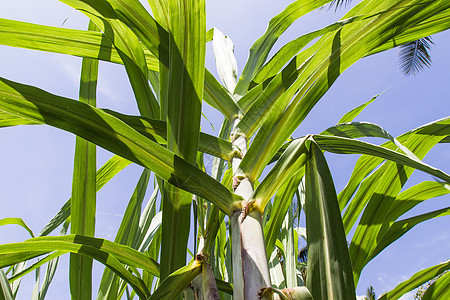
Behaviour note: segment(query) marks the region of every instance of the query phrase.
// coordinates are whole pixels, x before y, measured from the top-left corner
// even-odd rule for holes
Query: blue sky
[[[365,102],[375,95],[386,91],[359,116],[356,120],[377,123],[395,136],[429,122],[447,116],[450,111],[449,59],[450,33],[442,33],[434,36],[435,45],[431,51],[433,66],[415,77],[403,77],[398,70],[398,53],[396,49],[364,59],[345,71],[330,90],[313,110],[296,133],[295,137],[310,133],[318,133],[336,123],[344,113]],[[0,197],[1,204],[0,217],[22,217],[36,234],[57,211],[70,196],[71,190],[74,136],[45,125],[0,129],[1,148]],[[364,270],[358,288],[358,294],[364,294],[367,287],[373,285],[378,295],[393,288],[398,283],[408,278],[417,271],[449,259],[450,247],[450,217],[442,217],[417,226],[373,260]],[[0,46],[0,77],[37,86],[53,93],[74,99],[78,98],[79,72],[82,59],[71,57]],[[226,1],[210,0],[207,4],[208,28],[215,26],[234,41],[239,71],[243,68],[251,45],[264,32],[271,17],[280,12],[290,1],[249,0],[245,1],[230,0]],[[87,19],[81,14],[55,0],[17,0],[13,1],[0,1],[0,17],[54,26],[82,29],[87,28]],[[127,202],[132,193],[141,171],[139,166],[131,166],[123,171],[98,193],[97,236],[113,240]],[[129,114],[137,114],[137,110],[125,72],[121,66],[101,62],[99,80],[98,105]],[[292,26],[280,40],[278,45],[338,19],[343,12],[322,10],[306,17]],[[356,156],[327,155],[338,192],[343,188],[353,167]],[[450,173],[450,152],[447,145],[437,145],[423,161]],[[68,296],[67,255],[48,294],[48,299]],[[28,237],[23,230],[4,225],[0,230],[0,243],[22,241]],[[450,197],[446,196],[431,200],[415,208],[408,216],[448,206]],[[18,299],[30,299],[34,276],[29,274],[24,281]],[[208,47],[207,67],[215,73],[212,46]],[[102,165],[112,154],[99,149],[98,165]],[[417,172],[413,176],[412,183],[433,179]],[[216,130],[220,129],[221,118],[209,117]],[[212,130],[206,120],[201,127],[206,131]],[[205,106],[205,112],[210,116],[213,111]],[[96,270],[101,270],[101,266],[96,265]]]

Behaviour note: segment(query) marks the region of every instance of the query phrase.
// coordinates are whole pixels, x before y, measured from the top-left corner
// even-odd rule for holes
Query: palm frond
[[[351,3],[353,1],[351,0],[334,0],[325,6],[330,9],[334,7],[335,11],[343,6],[345,6]]]
[[[416,75],[426,67],[431,67],[431,57],[427,51],[430,50],[433,43],[431,36],[428,36],[421,39],[408,43],[404,45],[400,46],[400,70],[405,76]]]

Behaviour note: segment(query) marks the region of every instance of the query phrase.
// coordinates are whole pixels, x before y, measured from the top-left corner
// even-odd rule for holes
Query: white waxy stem
[[[247,141],[246,136],[233,132],[240,119],[238,118],[233,121],[233,131],[232,139],[235,146],[240,149],[242,156],[233,158],[232,162],[235,193],[243,197],[245,210],[235,212],[231,218],[232,243],[233,259],[233,267],[234,299],[257,299],[259,290],[263,287],[271,286],[267,257],[265,247],[263,231],[261,220],[262,220],[261,212],[257,210],[251,210],[251,207],[247,207],[249,199],[253,192],[253,184],[238,167],[247,149]]]

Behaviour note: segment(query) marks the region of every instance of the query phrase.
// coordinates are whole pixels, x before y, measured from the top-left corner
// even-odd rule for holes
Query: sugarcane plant
[[[48,265],[42,286],[34,294],[37,300],[45,297],[60,255],[70,254],[69,279],[72,299],[92,299],[92,261],[106,265],[97,295],[98,299],[138,298],[145,299],[230,299],[356,299],[355,287],[366,264],[418,223],[450,213],[449,207],[404,219],[398,219],[420,202],[449,193],[450,175],[420,161],[436,144],[446,142],[450,133],[450,117],[434,121],[395,138],[377,124],[352,121],[374,98],[343,116],[336,125],[317,134],[305,134],[296,139],[292,137],[303,120],[345,69],[364,57],[450,29],[450,2],[421,0],[361,0],[341,20],[290,41],[269,58],[274,43],[295,20],[334,1],[328,0],[295,0],[271,20],[265,33],[253,44],[246,64],[239,79],[232,40],[216,28],[206,29],[205,0],[185,0],[149,1],[151,13],[137,0],[60,0],[89,17],[89,25],[86,31],[45,26],[0,18],[0,43],[4,45],[83,57],[79,99],[64,98],[35,87],[0,78],[0,123],[2,127],[22,125],[45,124],[76,134],[72,196],[36,237],[21,218],[0,219],[0,225],[17,224],[28,230],[33,237],[23,242],[0,245],[0,295],[8,300],[15,297],[22,276]],[[98,238],[95,233],[96,191],[132,162],[144,168],[126,210],[114,241]],[[96,107],[96,84],[99,60],[124,65],[140,114],[135,116]],[[323,152],[361,155],[345,188],[338,195]],[[449,261],[422,271],[383,297],[393,300],[450,268]],[[223,115],[223,124],[217,137],[200,131],[203,100]],[[408,189],[403,188],[414,169],[425,172],[437,180],[422,182]],[[219,80],[205,66],[206,44],[212,41]],[[96,170],[96,145],[116,154],[104,166]],[[299,236],[307,243],[307,264],[298,262]],[[189,233],[193,231],[196,240],[194,258],[187,260]],[[143,206],[151,171],[156,182],[149,201]],[[360,141],[361,136],[387,139],[382,145]],[[306,214],[306,228],[299,226],[300,210]],[[438,280],[435,285],[448,287],[448,281]],[[205,157],[214,157],[211,167],[205,163]],[[60,235],[50,235],[61,226]]]

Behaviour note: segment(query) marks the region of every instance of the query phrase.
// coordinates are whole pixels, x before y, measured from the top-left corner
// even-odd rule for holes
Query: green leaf
[[[307,236],[308,236],[308,256],[306,285],[314,299],[356,299],[355,288],[352,276],[352,267],[347,246],[347,243],[332,177],[329,170],[321,149],[313,142],[310,143],[310,156],[307,161],[305,174],[306,186],[306,200],[305,204]]]
[[[240,113],[240,109],[233,98],[229,91],[219,83],[211,73],[207,70],[205,70],[204,94],[204,98],[207,103],[221,112],[225,116],[230,120],[232,120],[237,117]]]
[[[331,135],[344,137],[348,138],[371,137],[377,137],[387,139],[392,141],[404,154],[408,155],[411,159],[419,160],[411,151],[399,142],[399,141],[380,126],[372,123],[364,122],[353,122],[340,124],[329,128],[320,134],[323,135]]]
[[[448,130],[449,119],[442,119],[430,123],[408,132],[397,138],[400,143],[406,145],[409,139],[411,139],[411,145],[421,144],[426,145],[431,149],[435,142],[439,142],[449,129]],[[350,179],[345,187],[339,195],[340,206],[341,210],[346,206],[362,181],[380,164],[382,163],[383,159],[371,156],[364,155],[359,158],[353,171]],[[396,150],[396,146],[389,142],[381,145],[392,150]],[[357,216],[365,205],[362,205],[360,211],[354,215]],[[350,229],[345,224],[346,232]],[[344,215],[344,225],[346,222],[346,215]],[[348,214],[349,209],[348,208],[345,214]],[[422,154],[425,155],[426,151]],[[350,205],[354,202],[353,200]]]
[[[95,233],[96,193],[96,145],[76,136],[76,143],[75,147],[71,205],[71,233],[93,237]],[[72,299],[88,299],[92,297],[92,258],[70,254],[69,280]],[[95,107],[96,103],[97,82],[99,61],[87,58],[83,58],[81,72],[81,77],[79,97],[79,101]],[[99,31],[96,25],[91,21],[88,27],[88,31]]]
[[[251,174],[250,178],[258,178],[264,167],[298,127],[307,115],[345,69],[369,53],[385,41],[391,39],[408,28],[426,20],[431,14],[441,12],[449,8],[450,4],[445,4],[434,2],[424,2],[419,5],[413,0],[404,0],[400,6],[397,2],[384,2],[364,1],[348,13],[344,18],[349,18],[357,16],[373,16],[361,22],[348,24],[335,32],[327,33],[313,45],[298,55],[296,59],[299,66],[313,55],[311,61],[298,79],[299,83],[298,92],[286,109],[275,110],[274,114],[270,116],[260,128],[242,163],[241,167],[246,174]],[[246,163],[245,160],[254,160]],[[265,153],[260,153],[263,148]]]
[[[170,29],[170,53],[167,122],[168,149],[190,162],[194,164],[196,156],[200,124],[202,95],[203,93],[204,75],[206,26],[204,1],[199,0],[188,4],[183,5],[178,1],[169,0],[168,2]]]
[[[28,240],[21,243],[15,243],[0,245],[0,262],[0,268],[12,264],[10,257],[16,256],[16,261],[21,261],[53,251],[63,251],[85,255],[94,259],[109,267],[124,280],[128,282],[133,287],[140,297],[148,297],[149,293],[146,287],[141,280],[130,273],[123,265],[123,264],[144,269],[152,274],[159,275],[158,264],[143,254],[129,247],[117,244],[103,239],[93,238],[77,235],[68,235],[57,237],[40,237]]]
[[[450,296],[450,273],[446,273],[446,274],[439,278],[432,284],[428,288],[423,297],[424,300],[440,300],[438,299],[444,300],[449,298]]]
[[[300,182],[303,177],[304,173],[304,168],[303,171],[298,173],[288,181],[287,181],[281,186],[277,192],[273,201],[273,206],[271,210],[269,221],[267,223],[264,227],[264,238],[266,245],[266,253],[272,253],[275,249],[275,244],[279,234],[284,218],[293,199],[294,195],[298,188]]]
[[[260,184],[255,190],[251,197],[257,204],[259,206],[263,209],[268,202],[275,193],[282,185],[286,181],[288,180],[301,170],[302,166],[306,163],[308,154],[306,143],[307,137],[300,139],[294,140],[288,147],[271,170]]]
[[[420,223],[437,217],[446,216],[450,215],[450,207],[437,210],[423,214],[399,221],[393,223],[385,232],[383,236],[377,239],[376,248],[371,252],[366,261],[366,264],[378,255],[382,251],[387,247],[393,243],[402,236],[415,226]]]
[[[412,209],[412,208],[426,200],[440,196],[445,195],[450,193],[450,185],[440,182],[436,182],[426,181],[418,184],[404,191],[397,196],[390,209],[389,213],[386,217],[386,222],[392,223],[405,213]]]
[[[362,194],[358,193],[352,201],[355,205],[348,207],[344,216],[344,223],[347,232],[353,224],[346,221],[346,215],[348,211],[353,215],[353,220],[358,217],[363,208],[365,208],[350,245],[350,254],[354,271],[355,281],[357,281],[360,273],[366,263],[367,257],[371,255],[376,246],[376,241],[381,238],[387,229],[389,224],[393,220],[387,220],[392,204],[409,177],[415,169],[425,171],[435,176],[431,171],[429,166],[415,166],[413,162],[420,162],[415,160],[410,160],[410,164],[397,160],[386,162],[366,180],[375,182],[373,184],[369,184]],[[399,137],[400,142],[408,148],[421,159],[438,142],[442,139],[442,135],[446,135],[449,129],[448,124],[448,119],[444,119],[424,126],[402,137]],[[441,171],[437,171],[444,177],[449,176]],[[392,160],[395,155],[390,158],[386,156],[387,159]],[[393,146],[387,145],[386,149]]]
[[[309,59],[296,70],[295,62],[293,61],[281,72],[274,77],[254,101],[252,105],[248,110],[238,125],[238,130],[250,138],[258,128],[262,125],[265,120],[285,109],[291,99],[295,94],[298,87],[295,83],[296,80],[310,61]],[[242,98],[250,97],[254,96],[250,93]],[[242,101],[248,101],[243,99]]]
[[[169,31],[169,61],[167,77],[161,78],[161,80],[169,80],[161,86],[167,86],[167,101],[163,100],[163,114],[167,121],[167,149],[171,151],[193,165],[195,165],[199,139],[205,67],[206,37],[206,13],[204,0],[189,1],[185,0],[168,0],[167,4]],[[189,236],[190,224],[190,215],[192,195],[173,186],[164,185],[162,196],[162,231],[161,252],[165,254],[161,256],[161,279],[163,280],[173,272],[186,264],[186,250]]]
[[[118,63],[123,63],[116,50],[113,48],[111,43],[105,35],[99,32],[87,31],[46,26],[4,19],[0,19],[0,44],[9,46],[71,55],[75,56],[91,58]],[[154,67],[157,62],[156,58],[152,56],[151,60]]]
[[[338,124],[350,122],[352,122],[356,116],[357,116],[370,104],[380,95],[373,96],[370,100],[363,104],[353,109],[345,114],[338,122]]]
[[[166,144],[167,133],[166,126],[166,122],[158,120],[151,119],[144,117],[126,115],[113,111],[105,109],[104,111],[118,118],[130,126],[143,135],[161,144]],[[234,154],[232,143],[222,138],[218,138],[208,134],[200,132],[198,150],[199,151],[230,161]]]
[[[418,160],[413,159],[407,156],[383,147],[361,141],[339,137],[315,135],[313,137],[317,144],[325,151],[343,154],[366,154],[383,158],[410,167],[420,170],[450,183],[450,175],[447,174],[440,170],[430,166]]]
[[[50,262],[54,259],[58,259],[58,257],[69,252],[65,251],[56,251],[39,260],[30,266],[20,272],[19,272],[15,274],[9,278],[9,281],[12,282],[37,269],[43,265]],[[50,266],[50,264],[48,268],[52,268]]]
[[[167,64],[168,62],[168,34],[152,17],[138,0],[87,0],[83,1],[69,0],[59,0],[62,2],[76,9],[85,14],[95,22],[98,27],[109,36],[111,40],[119,42],[116,46],[123,50],[127,50],[127,45],[125,42],[129,37],[136,36],[154,55]],[[113,35],[111,31],[114,31],[120,37]],[[125,29],[127,25],[130,29]],[[123,33],[127,31],[128,35]],[[129,34],[132,30],[133,34]]]
[[[308,33],[297,38],[289,42],[280,49],[258,72],[253,79],[253,83],[261,83],[273,76],[277,75],[280,71],[286,64],[290,60],[299,52],[313,40],[329,32],[335,31],[346,25],[358,20],[363,19],[360,17],[352,17],[354,18],[345,19],[332,24],[325,27],[321,29]]]
[[[182,293],[182,292],[190,283],[202,270],[202,265],[203,263],[197,260],[193,260],[192,262],[185,266],[177,270],[168,276],[159,286],[151,296],[148,300],[159,299],[176,299],[176,297]]]
[[[388,40],[383,44],[377,48],[372,51],[369,55],[376,53],[415,41],[421,38],[446,30],[450,28],[450,9],[446,9],[438,13],[432,14],[427,20],[414,25],[410,27],[405,31],[398,35],[395,40]]]
[[[209,176],[175,154],[140,134],[118,119],[100,110],[77,101],[55,96],[36,88],[12,82],[5,79],[0,79],[0,110],[26,118],[35,120],[73,133],[127,159],[150,169],[163,179],[174,185],[200,196],[215,204],[227,214],[231,215],[232,211],[237,208],[235,202],[239,202],[241,198],[233,193]]]
[[[247,92],[249,84],[266,60],[273,46],[281,35],[295,20],[321,6],[331,1],[332,0],[297,0],[291,4],[279,14],[271,19],[267,29],[263,36],[260,37],[253,45],[250,50],[249,58],[245,66],[234,93],[236,94],[243,95]]]
[[[34,237],[34,235],[32,231],[24,221],[20,218],[3,218],[5,219],[0,219],[0,226],[9,225],[18,225],[22,227],[29,233],[31,237]]]
[[[382,295],[379,299],[382,300],[392,299],[393,300],[400,298],[404,294],[416,288],[439,275],[450,268],[450,261],[445,262],[420,271],[416,273],[409,279],[403,282],[398,285],[392,290]]]
[[[143,42],[148,42],[151,37],[151,32],[153,29],[158,36],[152,40],[151,45],[146,43],[147,48],[157,56],[158,52],[155,48],[155,43],[159,46],[159,34],[154,20],[148,13],[139,1],[131,0],[124,1],[114,0],[108,2],[103,0],[88,1],[60,0],[86,14],[106,35],[111,40],[118,52],[124,64],[133,90],[135,94],[139,110],[145,116],[158,118],[159,114],[159,106],[155,97],[148,83],[148,71],[143,48],[139,38],[143,37],[140,31],[147,24],[146,31],[149,34]],[[141,22],[147,22],[144,26]],[[130,5],[133,5],[132,10]]]

